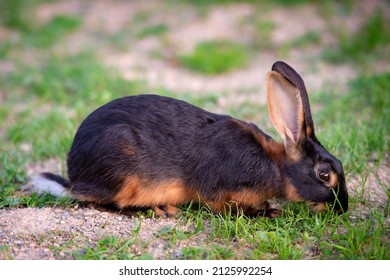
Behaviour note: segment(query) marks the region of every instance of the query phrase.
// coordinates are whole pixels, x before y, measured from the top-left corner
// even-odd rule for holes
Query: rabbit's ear
[[[290,66],[284,62],[280,61],[276,61],[272,66],[272,70],[280,74],[299,90],[300,97],[303,108],[304,116],[304,132],[306,133],[306,137],[313,138],[311,139],[316,140],[313,121],[312,119],[310,107],[309,100],[304,81],[298,73]]]
[[[268,73],[266,81],[267,91],[267,99],[270,117],[274,126],[286,143],[291,141],[296,144],[302,139],[306,137],[304,130],[304,111],[299,89],[277,72],[273,71]]]

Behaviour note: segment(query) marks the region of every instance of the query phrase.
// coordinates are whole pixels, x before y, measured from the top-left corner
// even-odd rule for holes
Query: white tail
[[[70,193],[69,192],[65,187],[58,183],[52,180],[50,180],[46,178],[41,175],[38,175],[31,178],[27,185],[22,188],[25,190],[29,190],[27,191],[35,192],[38,194],[48,193],[54,196],[59,197],[71,197]]]

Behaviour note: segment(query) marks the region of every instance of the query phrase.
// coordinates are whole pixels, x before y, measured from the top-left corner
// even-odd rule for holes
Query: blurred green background
[[[390,52],[390,4],[387,0],[337,1],[280,0],[276,1],[256,0],[220,0],[112,1],[0,0],[0,208],[52,205],[58,203],[54,198],[33,196],[19,192],[29,176],[42,171],[50,171],[66,175],[65,160],[76,130],[82,120],[95,108],[115,98],[142,93],[156,93],[182,99],[209,110],[254,122],[274,137],[280,139],[270,124],[266,105],[264,77],[276,60],[284,60],[296,69],[305,80],[311,101],[314,121],[320,141],[343,162],[352,199],[351,215],[359,215],[362,206],[370,213],[377,210],[383,222],[389,212],[389,164]],[[380,241],[377,249],[349,251],[329,246],[329,236],[325,238],[327,243],[318,253],[319,258],[389,258],[389,254],[379,250],[384,244],[388,247],[389,235],[384,231],[361,239],[368,247],[374,237]],[[371,200],[363,194],[374,190],[383,200]],[[389,228],[382,223],[375,222],[373,228]],[[340,239],[338,245],[344,247],[351,242]],[[356,224],[349,224],[353,236]],[[198,251],[188,250],[190,255]]]

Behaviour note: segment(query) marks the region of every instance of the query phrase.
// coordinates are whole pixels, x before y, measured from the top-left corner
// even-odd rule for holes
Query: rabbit
[[[29,187],[38,193],[47,192],[57,196],[69,196],[79,201],[92,202],[98,205],[114,205],[119,209],[130,207],[152,209],[157,216],[174,217],[179,211],[179,206],[193,202],[208,206],[215,213],[225,214],[233,208],[247,215],[279,216],[279,212],[269,208],[268,199],[280,198],[290,201],[308,203],[314,211],[324,211],[330,208],[340,214],[348,210],[348,197],[342,163],[325,149],[316,137],[307,93],[304,82],[298,73],[286,63],[277,60],[266,77],[267,101],[271,122],[284,141],[278,142],[255,125],[229,116],[209,112],[180,100],[151,94],[123,97],[110,102],[93,111],[81,124],[76,134],[67,158],[68,179],[51,173],[43,173],[31,179]]]

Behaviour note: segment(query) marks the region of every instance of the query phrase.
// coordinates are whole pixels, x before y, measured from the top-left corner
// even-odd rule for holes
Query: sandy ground
[[[203,242],[207,238],[204,233],[195,235],[196,237],[180,241],[174,249],[165,250],[168,241],[158,235],[168,228],[180,230],[184,232],[192,229],[174,219],[137,218],[106,211],[100,211],[94,208],[49,208],[32,208],[5,210],[0,210],[0,223],[2,228],[0,235],[0,244],[7,244],[12,245],[12,251],[0,251],[0,257],[4,258],[11,257],[18,259],[73,259],[72,252],[80,248],[85,249],[87,245],[94,247],[98,241],[109,236],[116,236],[119,240],[137,238],[136,244],[132,245],[131,250],[134,256],[139,256],[147,253],[155,259],[180,258],[182,248],[188,246],[195,246]],[[62,245],[63,250],[49,250],[54,247],[61,248]],[[70,240],[72,245],[65,246]]]

